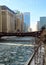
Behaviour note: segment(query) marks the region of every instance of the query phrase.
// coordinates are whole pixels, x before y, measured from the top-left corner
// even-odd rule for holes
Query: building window
[[[5,15],[6,14],[3,10],[2,13],[2,15]]]

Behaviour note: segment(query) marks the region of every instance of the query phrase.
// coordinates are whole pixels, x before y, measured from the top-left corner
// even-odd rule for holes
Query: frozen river
[[[25,65],[25,64],[31,56],[33,54],[34,50],[33,49],[33,45],[32,45],[34,41],[30,42],[31,41],[25,42],[17,42],[14,40],[34,40],[34,38],[28,37],[30,38],[25,37],[21,38],[23,37],[5,37],[1,39],[5,39],[6,40],[1,40],[0,45],[0,65],[2,64],[3,65]]]

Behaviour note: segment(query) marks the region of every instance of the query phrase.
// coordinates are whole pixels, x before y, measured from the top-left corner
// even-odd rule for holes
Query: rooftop
[[[2,10],[8,10],[12,12],[14,14],[16,14],[14,11],[7,7],[8,6],[2,5],[4,6],[0,6]]]

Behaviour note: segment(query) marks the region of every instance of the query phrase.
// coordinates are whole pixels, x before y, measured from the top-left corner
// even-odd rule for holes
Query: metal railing
[[[44,61],[45,61],[44,57],[45,53],[44,50],[44,45],[42,41],[41,40],[37,46],[34,45],[34,52],[30,58],[26,63],[25,65],[44,65]]]

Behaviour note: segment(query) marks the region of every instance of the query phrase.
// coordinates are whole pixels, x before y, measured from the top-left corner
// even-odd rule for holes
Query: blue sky
[[[31,14],[31,20],[30,20],[32,25],[30,26],[34,27],[33,26],[36,22],[37,21],[38,21],[41,16],[46,16],[46,0],[0,0],[0,5],[5,5],[9,7],[11,9],[15,11],[16,10],[18,10],[22,12],[30,12]]]

